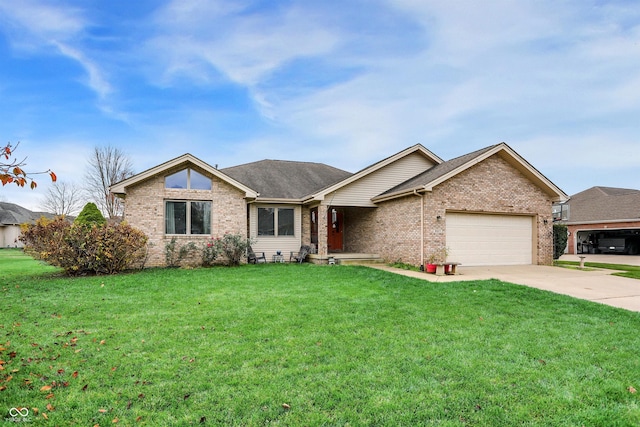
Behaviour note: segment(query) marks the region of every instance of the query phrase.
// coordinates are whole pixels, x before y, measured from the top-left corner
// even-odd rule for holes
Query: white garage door
[[[447,246],[450,251],[448,261],[456,261],[468,266],[489,265],[509,265],[532,264],[533,255],[532,246],[532,217],[526,216],[474,214],[446,213],[446,236]]]

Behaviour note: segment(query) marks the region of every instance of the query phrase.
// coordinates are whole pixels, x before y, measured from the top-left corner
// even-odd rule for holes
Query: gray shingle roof
[[[301,199],[331,185],[350,177],[352,173],[320,163],[273,160],[264,160],[222,169],[220,171],[246,186],[259,192],[261,198]]]
[[[640,219],[640,190],[596,186],[576,194],[571,197],[567,204],[569,204],[569,222],[573,223],[578,222],[606,221],[632,219]]]
[[[454,170],[475,158],[494,148],[497,145],[493,145],[488,147],[475,151],[439,164],[412,178],[381,194],[382,195],[390,194],[418,188],[432,182]]]
[[[31,223],[43,216],[52,217],[52,215],[41,212],[34,212],[15,204],[6,202],[0,202],[0,225],[17,225],[25,223]]]

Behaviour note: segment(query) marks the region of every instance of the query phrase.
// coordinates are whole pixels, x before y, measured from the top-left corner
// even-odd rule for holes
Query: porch
[[[329,264],[331,259],[335,262],[333,263],[347,265],[352,264],[383,263],[384,261],[378,254],[364,253],[353,253],[338,252],[334,253],[330,253],[325,255],[317,254],[308,254],[307,261],[314,264]]]

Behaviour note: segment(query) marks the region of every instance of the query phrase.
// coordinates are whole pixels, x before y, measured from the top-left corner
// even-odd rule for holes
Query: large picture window
[[[165,209],[165,234],[180,234],[207,235],[211,234],[211,201],[167,201]]]
[[[294,208],[258,208],[258,236],[294,236]]]
[[[192,169],[185,169],[165,177],[165,188],[178,189],[212,190],[211,179],[210,178]]]

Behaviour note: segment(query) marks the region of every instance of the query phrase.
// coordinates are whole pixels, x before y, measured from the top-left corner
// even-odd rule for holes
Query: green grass
[[[640,266],[636,266],[621,264],[610,264],[591,262],[585,262],[584,265],[589,268],[608,269],[620,271],[612,274],[617,276],[626,277],[636,279],[640,279]],[[556,265],[561,266],[570,266],[572,267],[579,266],[579,262],[573,261],[555,261]]]
[[[0,377],[0,418],[9,417],[10,407],[30,407],[29,425],[196,425],[485,426],[636,426],[640,424],[640,395],[629,388],[640,389],[640,314],[499,281],[432,283],[363,267],[286,264],[188,270],[148,270],[136,274],[68,279],[37,262],[2,251],[0,255],[0,286],[3,303],[0,313],[0,359],[5,362]]]

